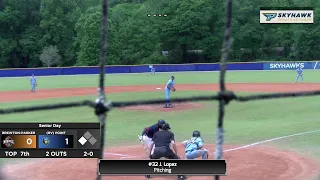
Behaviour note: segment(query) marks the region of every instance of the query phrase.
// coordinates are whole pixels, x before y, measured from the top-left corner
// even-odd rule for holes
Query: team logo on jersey
[[[50,142],[50,138],[48,137],[44,137],[42,141],[43,144],[47,146]]]
[[[7,147],[11,147],[14,143],[14,140],[9,136],[8,136],[3,140],[3,144]]]

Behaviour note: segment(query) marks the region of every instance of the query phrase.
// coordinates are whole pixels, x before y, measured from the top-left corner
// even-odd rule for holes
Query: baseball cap
[[[166,124],[163,124],[161,129],[163,130],[167,130],[171,129],[170,125],[168,123],[164,123]]]

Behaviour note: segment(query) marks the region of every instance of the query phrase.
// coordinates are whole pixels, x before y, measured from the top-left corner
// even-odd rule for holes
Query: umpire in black
[[[165,157],[163,158],[170,159],[180,159],[180,157],[176,154],[178,154],[177,149],[175,142],[174,135],[175,134],[168,130],[170,130],[171,129],[169,124],[167,123],[166,123],[161,126],[159,131],[155,133],[152,139],[152,142],[150,146],[150,151],[148,152],[152,152],[151,151],[154,145],[154,151],[152,154],[150,153],[150,159],[159,159]],[[178,175],[178,179],[181,180],[183,180],[187,178],[183,175]],[[172,150],[170,147],[170,144],[172,144],[174,152]],[[150,178],[149,174],[145,177]]]

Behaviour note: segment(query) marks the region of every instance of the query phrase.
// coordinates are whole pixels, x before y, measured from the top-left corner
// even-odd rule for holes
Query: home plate
[[[160,88],[155,88],[158,89],[162,89]]]

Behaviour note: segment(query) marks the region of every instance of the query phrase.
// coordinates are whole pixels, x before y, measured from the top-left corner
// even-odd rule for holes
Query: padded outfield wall
[[[74,75],[99,74],[99,67],[57,67],[53,68],[43,68],[9,69],[0,69],[0,77],[18,77],[29,76],[33,74],[37,76],[44,76],[67,75]],[[227,66],[227,70],[231,71],[234,70],[273,70],[295,70],[300,64],[303,69],[320,69],[320,64],[318,61],[310,62],[311,61],[305,62],[265,62],[243,63],[229,63]],[[196,71],[220,71],[220,65],[217,63],[210,64],[157,64],[153,65],[155,68],[156,72],[163,72]],[[105,74],[128,73],[141,73],[150,72],[149,65],[128,65],[124,66],[105,66]]]

